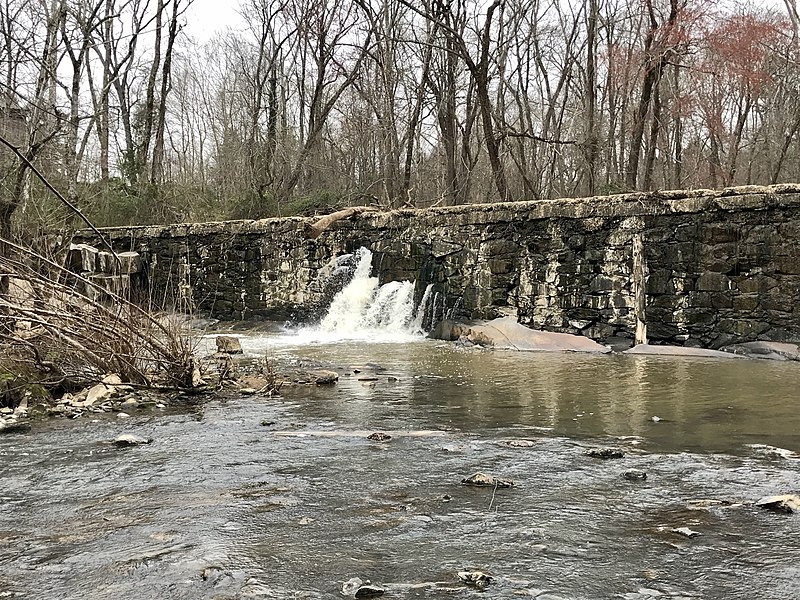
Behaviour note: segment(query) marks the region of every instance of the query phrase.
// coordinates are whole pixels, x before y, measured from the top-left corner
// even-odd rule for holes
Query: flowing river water
[[[800,431],[797,404],[800,363],[670,357],[462,351],[452,345],[409,335],[393,342],[331,340],[312,344],[308,335],[253,334],[242,338],[246,353],[257,356],[266,351],[281,365],[296,361],[333,366],[342,375],[335,387],[292,386],[279,399],[250,396],[189,407],[140,410],[124,421],[111,416],[37,422],[30,434],[0,435],[0,598],[143,600],[148,599],[341,598],[342,583],[356,576],[384,586],[386,598],[488,598],[593,599],[616,598],[788,599],[800,597],[800,515],[770,512],[751,504],[763,496],[800,491]],[[474,488],[460,483],[476,470],[515,481],[512,489]],[[495,578],[484,590],[463,585],[455,573],[480,569]],[[154,439],[150,445],[121,449],[108,442],[125,431]],[[625,457],[603,461],[584,454],[593,447],[621,447]],[[645,481],[628,481],[621,475],[632,468],[648,473]],[[380,430],[392,436],[387,442],[370,441],[367,435]],[[701,534],[690,538],[673,531],[683,526]],[[704,507],[697,500],[718,500],[731,503]]]

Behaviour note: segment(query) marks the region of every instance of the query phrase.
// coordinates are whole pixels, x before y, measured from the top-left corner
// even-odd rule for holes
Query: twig
[[[498,487],[499,481],[497,480],[496,479],[495,483],[490,503],[489,508],[488,510],[491,511],[495,498]]]

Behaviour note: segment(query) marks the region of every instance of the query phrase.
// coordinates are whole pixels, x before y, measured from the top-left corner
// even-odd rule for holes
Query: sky
[[[186,12],[186,33],[202,43],[208,41],[216,32],[225,30],[230,27],[236,29],[242,27],[242,19],[236,10],[240,3],[236,0],[195,0]]]

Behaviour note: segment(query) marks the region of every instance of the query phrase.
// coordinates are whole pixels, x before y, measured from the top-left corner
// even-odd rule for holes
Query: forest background
[[[0,0],[0,143],[0,236],[8,238],[78,226],[74,212],[45,188],[43,177],[97,225],[143,224],[313,214],[366,203],[387,209],[574,196],[600,196],[624,191],[699,188],[800,181],[800,0],[772,4],[685,0],[241,0],[236,7],[241,23],[202,41],[193,36],[192,0]]]

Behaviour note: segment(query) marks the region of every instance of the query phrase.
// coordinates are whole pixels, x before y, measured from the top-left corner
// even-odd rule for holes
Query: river
[[[64,599],[339,598],[342,583],[355,576],[384,585],[387,598],[516,597],[561,598],[793,598],[800,592],[800,518],[747,505],[763,496],[800,490],[800,461],[788,451],[800,451],[796,396],[800,364],[763,361],[548,353],[466,352],[431,340],[391,343],[271,344],[268,336],[244,338],[248,352],[269,346],[276,360],[317,361],[336,366],[343,376],[334,387],[295,386],[276,399],[246,397],[184,409],[144,410],[123,421],[111,417],[38,422],[31,434],[0,437],[2,516],[0,522],[0,597]],[[515,480],[511,489],[472,488],[459,483],[476,470]],[[459,584],[455,574],[465,569],[485,570],[496,578],[484,591]],[[151,445],[119,450],[108,442],[124,431],[154,438]],[[591,459],[584,451],[599,446],[620,446],[627,456],[618,460]],[[696,509],[690,500],[722,499],[735,505]],[[647,481],[627,481],[620,475],[631,468],[647,472]],[[376,430],[392,435],[388,442],[372,442],[365,437]],[[702,534],[691,539],[671,531],[683,526]],[[508,440],[532,440],[530,447],[509,447]]]
[[[537,598],[542,600],[686,598],[783,600],[800,597],[800,515],[771,512],[753,505],[761,496],[800,492],[800,421],[796,404],[800,363],[756,360],[466,350],[419,335],[420,313],[412,309],[413,285],[379,289],[367,267],[334,301],[327,319],[311,331],[241,335],[247,357],[268,357],[277,365],[323,365],[341,374],[335,386],[286,386],[278,398],[244,396],[189,406],[139,409],[123,420],[109,414],[35,422],[31,433],[0,435],[0,598],[75,600],[342,598],[342,584],[355,576],[383,586],[386,598]],[[515,482],[511,488],[474,488],[460,482],[478,471]],[[483,571],[494,578],[484,590],[462,584],[459,571]],[[154,439],[151,444],[122,449],[110,442],[124,432]],[[603,461],[585,453],[606,446],[622,449],[624,458]],[[646,480],[627,480],[624,472],[646,472]],[[392,437],[382,442],[367,439],[375,431]]]

